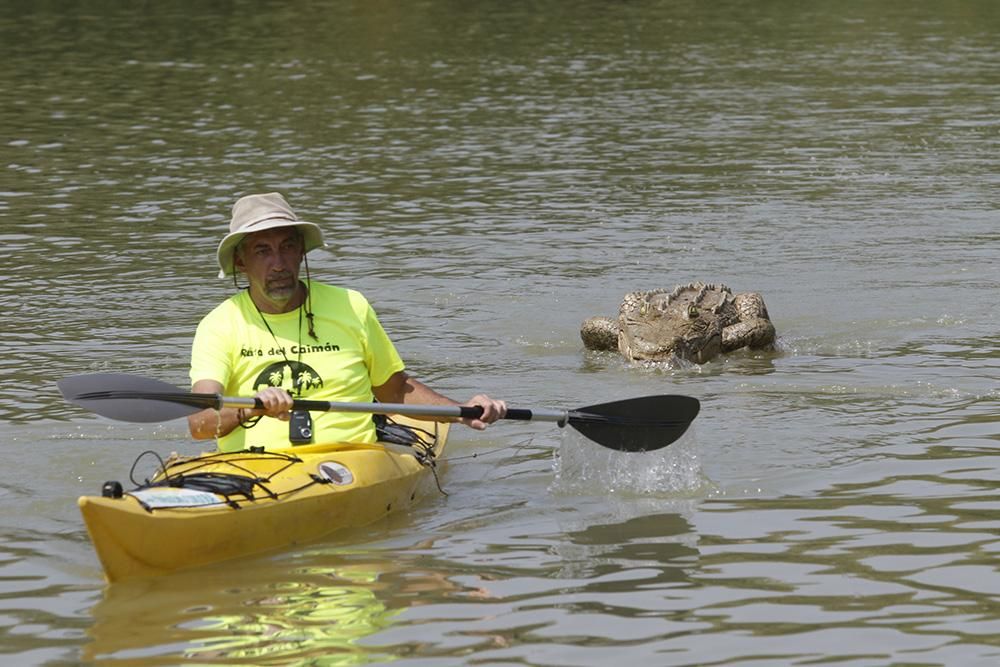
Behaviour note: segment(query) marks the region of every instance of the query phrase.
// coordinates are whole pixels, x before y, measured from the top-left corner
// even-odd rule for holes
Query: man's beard
[[[290,271],[289,273],[273,277],[265,281],[264,290],[268,297],[277,300],[288,300],[296,294],[298,287],[298,282]]]

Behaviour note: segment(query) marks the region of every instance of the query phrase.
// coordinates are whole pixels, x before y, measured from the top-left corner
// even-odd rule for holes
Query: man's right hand
[[[256,393],[255,398],[259,400],[263,405],[263,409],[244,410],[244,414],[248,416],[268,416],[287,422],[290,418],[290,412],[293,406],[293,398],[288,392],[281,388],[277,387],[268,387]]]

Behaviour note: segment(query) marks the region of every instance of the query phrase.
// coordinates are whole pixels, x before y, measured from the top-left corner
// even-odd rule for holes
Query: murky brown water
[[[12,664],[362,664],[697,665],[887,664],[994,665],[1000,660],[999,502],[998,201],[1000,15],[993,1],[893,2],[366,3],[312,2],[9,3],[1,7],[0,288],[4,335],[0,496],[0,650]],[[97,419],[59,401],[53,381],[66,375],[117,369],[184,385],[192,327],[232,287],[214,277],[214,249],[239,194],[276,189],[285,192],[303,217],[323,224],[332,248],[310,258],[315,276],[365,291],[415,374],[459,398],[482,388],[522,407],[573,407],[651,393],[693,394],[704,406],[692,434],[660,453],[625,458],[549,425],[503,423],[483,434],[455,432],[444,497],[431,498],[413,512],[318,545],[164,578],[105,586],[74,501],[127,471],[142,450],[198,452],[179,422],[139,427]],[[734,356],[699,368],[647,368],[582,350],[576,330],[585,316],[613,312],[624,292],[697,279],[762,292],[781,336],[778,353]]]

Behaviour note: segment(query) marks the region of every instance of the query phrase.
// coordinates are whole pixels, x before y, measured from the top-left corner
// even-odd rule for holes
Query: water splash
[[[611,494],[623,496],[657,496],[682,497],[703,496],[712,492],[714,486],[702,471],[697,452],[697,440],[690,429],[681,439],[669,446],[655,451],[639,453],[625,453],[601,447],[573,432],[566,431],[555,455],[554,469],[555,475],[551,489],[552,493],[575,494]]]

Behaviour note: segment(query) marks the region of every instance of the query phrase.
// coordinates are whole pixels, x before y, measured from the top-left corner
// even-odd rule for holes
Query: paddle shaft
[[[454,406],[420,405],[376,402],[370,403],[350,403],[300,399],[295,399],[293,403],[293,410],[329,412],[352,412],[382,414],[395,414],[419,417],[438,417],[460,419],[465,418],[476,419],[482,416],[482,408],[477,406]],[[568,411],[551,409],[523,409],[509,408],[504,418],[510,420],[555,422],[561,426],[566,424],[570,416]],[[216,395],[216,405],[220,407],[259,409],[264,408],[259,399],[249,397],[229,397]]]

